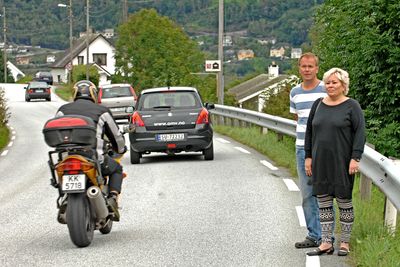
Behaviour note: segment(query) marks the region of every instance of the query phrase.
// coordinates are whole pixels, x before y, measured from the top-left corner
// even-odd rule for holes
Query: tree
[[[153,9],[144,9],[131,16],[127,22],[118,28],[118,39],[116,43],[116,66],[119,71],[120,78],[130,83],[140,91],[142,89],[160,86],[193,85],[199,82],[200,78],[190,73],[201,72],[205,61],[204,56],[197,46],[197,44],[188,37],[179,26],[166,17],[162,17]]]
[[[0,51],[0,83],[4,83],[5,82],[4,77],[4,60],[3,53],[4,52]],[[7,66],[7,83],[13,83],[15,82],[13,77],[9,68]]]
[[[328,0],[317,10],[315,26],[312,31],[313,46],[321,61],[320,68],[322,72],[332,67],[340,67],[348,71],[350,75],[350,95],[359,101],[365,112],[368,131],[368,141],[375,144],[377,150],[389,156],[400,156],[400,124],[399,120],[400,112],[400,24],[400,6],[397,2],[385,0],[371,1],[366,0],[356,1]],[[391,146],[382,146],[386,143]]]

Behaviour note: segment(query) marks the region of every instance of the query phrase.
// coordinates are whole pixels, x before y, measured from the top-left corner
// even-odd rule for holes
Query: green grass
[[[72,100],[72,88],[67,85],[60,85],[56,88],[55,92],[59,97],[66,101],[68,101]]]
[[[0,126],[0,151],[8,144],[9,138],[9,130],[5,125],[1,125],[3,126]]]
[[[372,186],[371,200],[367,201],[361,200],[359,190],[359,177],[357,177],[353,192],[353,202],[355,213],[355,219],[352,232],[351,241],[351,253],[347,260],[351,266],[359,266],[400,267],[400,221],[394,235],[390,235],[384,225],[384,207],[385,199],[384,195],[376,186]],[[246,145],[255,149],[272,160],[279,166],[287,168],[294,177],[297,177],[294,139],[290,137],[284,137],[282,141],[277,142],[277,135],[270,131],[266,134],[261,134],[260,127],[253,127],[245,128],[214,125],[215,131],[219,133],[230,137]],[[340,223],[337,221],[336,226],[336,236],[340,238]],[[339,215],[335,217],[338,220]]]

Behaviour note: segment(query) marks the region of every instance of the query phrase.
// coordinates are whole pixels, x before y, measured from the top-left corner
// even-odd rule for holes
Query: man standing
[[[299,178],[300,189],[302,197],[302,205],[308,231],[308,234],[303,241],[294,243],[296,248],[301,248],[318,247],[321,239],[321,229],[319,217],[319,210],[317,198],[312,195],[312,190],[311,177],[307,176],[305,172],[305,160],[304,141],[308,117],[312,105],[316,99],[326,96],[326,92],[323,82],[317,78],[318,68],[318,57],[312,53],[304,53],[299,59],[299,72],[303,82],[293,87],[290,93],[290,112],[295,114],[295,118],[297,122],[296,133],[296,150],[297,170]]]

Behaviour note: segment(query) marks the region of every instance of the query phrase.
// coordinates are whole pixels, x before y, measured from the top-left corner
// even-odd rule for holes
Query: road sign
[[[217,72],[221,71],[221,61],[219,60],[206,60],[205,65],[205,71],[208,72]]]

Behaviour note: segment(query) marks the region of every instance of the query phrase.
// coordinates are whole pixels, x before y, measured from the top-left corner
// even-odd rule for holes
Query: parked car
[[[45,82],[44,82],[33,81],[28,83],[28,84],[25,88],[25,101],[29,102],[32,99],[46,99],[47,101],[51,101],[51,87]]]
[[[149,154],[152,152],[163,152],[169,154],[173,154],[181,152],[202,152],[205,160],[213,160],[214,156],[213,145],[213,132],[209,109],[214,109],[214,104],[207,103],[203,104],[197,89],[190,87],[163,87],[143,90],[139,96],[135,111],[132,116],[131,126],[132,130],[129,134],[130,144],[130,160],[132,164],[138,164],[143,154]]]
[[[53,85],[53,77],[51,73],[50,72],[40,71],[41,72],[37,72],[35,76],[35,81],[40,81],[45,82],[50,85]]]
[[[106,85],[99,87],[98,98],[98,103],[107,107],[111,110],[114,119],[127,119],[133,114],[129,110],[130,107],[134,107],[136,103],[137,97],[135,91],[131,85],[127,84],[109,84],[111,85]]]

